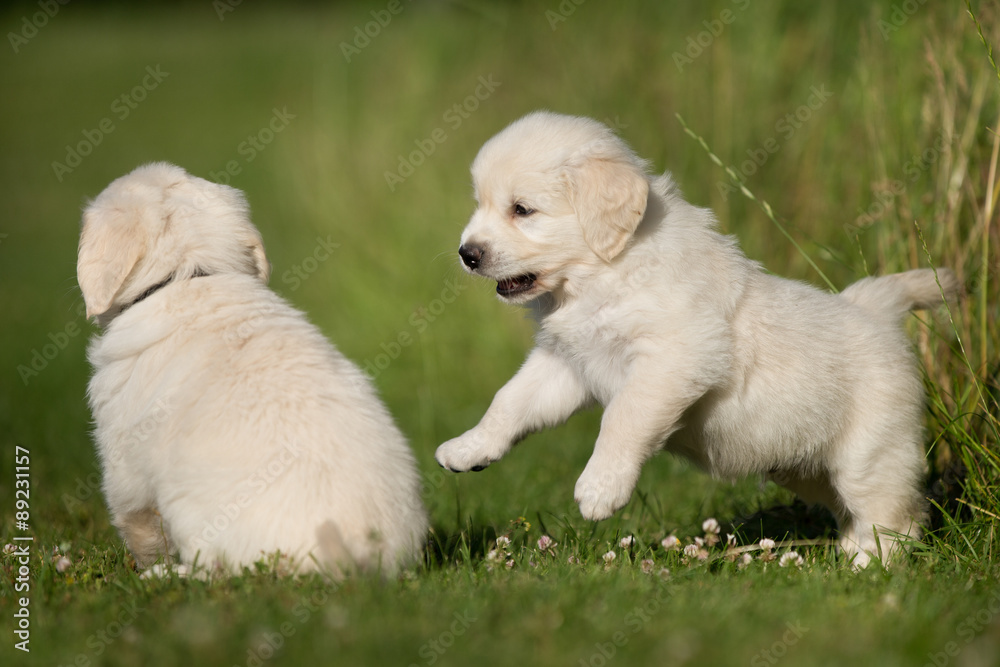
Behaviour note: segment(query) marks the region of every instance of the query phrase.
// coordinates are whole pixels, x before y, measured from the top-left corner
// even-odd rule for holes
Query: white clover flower
[[[737,564],[738,569],[743,569],[751,563],[753,559],[752,555],[748,552],[744,552],[740,558]]]
[[[491,549],[488,553],[486,557],[487,561],[491,562],[495,562],[501,560],[502,558],[501,554],[495,549]]]
[[[762,550],[769,551],[774,549],[776,545],[775,541],[769,538],[765,538],[760,540],[759,545]]]
[[[628,535],[629,536],[622,537],[620,541],[620,547],[623,549],[629,549],[634,546],[635,542],[636,542],[634,536]]]
[[[537,546],[540,551],[544,551],[552,549],[557,546],[557,543],[552,540],[552,538],[547,535],[542,535],[537,542]]]
[[[65,556],[61,556],[56,560],[55,565],[56,571],[59,573],[63,573],[67,570],[72,566],[72,561]]]
[[[779,567],[786,567],[789,565],[794,565],[797,567],[802,567],[804,560],[796,551],[789,551],[781,555],[779,562]]]
[[[705,541],[703,538],[699,537],[695,537],[694,540],[695,545],[700,548],[704,546],[705,545]]]
[[[681,542],[675,535],[671,534],[665,538],[661,541],[661,546],[665,549],[670,550],[675,549],[679,549],[681,546]]]
[[[654,565],[654,561],[651,559],[643,559],[640,564],[641,571],[645,574],[649,574],[652,572]]]
[[[729,549],[736,548],[737,546],[736,536],[732,534],[727,533],[726,538],[726,544]]]
[[[507,548],[510,544],[510,537],[503,535],[496,538],[496,544],[498,548]]]
[[[613,550],[609,550],[608,552],[604,554],[602,558],[606,563],[610,563],[615,560],[616,554]]]
[[[670,570],[666,568],[661,568],[658,573],[658,575],[661,579],[665,579],[669,578],[670,574]]]
[[[708,518],[703,522],[702,526],[702,530],[708,534],[719,535],[720,531],[720,527],[718,521],[714,518]]]
[[[693,558],[697,557],[700,550],[699,546],[695,544],[690,544],[685,546],[683,551],[685,556],[689,558]]]

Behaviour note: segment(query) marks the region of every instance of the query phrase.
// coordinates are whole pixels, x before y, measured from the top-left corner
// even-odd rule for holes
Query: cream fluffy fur
[[[649,176],[646,164],[606,127],[590,119],[535,112],[515,122],[484,145],[471,168],[478,206],[462,236],[460,253],[468,271],[496,280],[501,299],[530,305],[538,319],[537,345],[519,371],[498,393],[478,426],[437,448],[437,462],[454,471],[478,470],[501,458],[527,433],[560,423],[594,400],[604,406],[602,426],[591,458],[576,485],[575,497],[585,518],[606,519],[629,501],[644,462],[662,448],[686,456],[714,476],[733,479],[760,472],[834,513],[842,530],[841,546],[861,567],[880,552],[886,559],[900,536],[918,537],[923,510],[922,381],[900,322],[910,309],[940,305],[943,293],[930,269],[861,280],[837,295],[765,273],[739,250],[734,240],[719,234],[711,212],[686,203],[670,175]],[[936,272],[945,294],[955,296],[959,286],[950,270]]]
[[[265,286],[270,270],[259,233],[250,222],[247,205],[240,191],[192,176],[177,167],[162,163],[143,166],[114,182],[85,209],[77,272],[89,315],[97,317],[106,330],[90,344],[88,355],[95,371],[88,390],[96,425],[95,434],[104,474],[103,487],[112,519],[141,567],[178,553],[183,568],[198,563],[235,570],[277,550],[289,558],[294,571],[324,570],[336,575],[358,568],[390,573],[418,556],[427,528],[414,456],[365,376],[323,337],[314,324]]]

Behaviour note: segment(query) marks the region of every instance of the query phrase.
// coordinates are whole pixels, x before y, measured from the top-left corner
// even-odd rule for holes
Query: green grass
[[[584,3],[551,29],[559,4],[409,3],[348,64],[342,48],[385,2],[334,9],[237,7],[221,21],[208,1],[173,11],[66,5],[29,41],[0,55],[0,181],[6,211],[0,219],[0,443],[1,543],[23,534],[14,527],[14,447],[31,451],[30,655],[14,650],[16,560],[0,556],[0,663],[30,665],[497,664],[993,665],[1000,650],[997,550],[998,414],[998,130],[1000,81],[983,44],[999,44],[996,7],[973,5],[983,37],[961,3],[925,3],[910,17],[890,3]],[[598,432],[600,412],[579,414],[565,426],[530,437],[501,463],[477,475],[446,475],[432,461],[436,445],[472,426],[531,346],[531,323],[456,266],[457,239],[472,208],[467,167],[481,144],[509,121],[539,107],[613,121],[639,154],[674,174],[691,201],[714,208],[722,228],[774,273],[841,288],[863,275],[932,265],[953,267],[969,287],[963,302],[908,322],[927,382],[928,495],[935,502],[930,535],[893,569],[852,573],[828,547],[800,547],[802,568],[757,560],[742,569],[725,558],[691,562],[658,544],[670,533],[690,542],[712,516],[748,544],[762,537],[799,540],[830,535],[828,516],[793,505],[791,494],[753,478],[733,485],[712,480],[682,461],[660,456],[645,468],[634,500],[620,515],[596,525],[581,520],[571,494]],[[354,579],[333,586],[316,579],[284,580],[266,569],[223,581],[141,580],[111,525],[100,493],[86,401],[85,340],[95,331],[80,315],[75,263],[80,207],[113,179],[141,163],[162,158],[208,178],[236,162],[232,184],[246,191],[274,267],[272,287],[303,309],[347,355],[362,365],[394,353],[375,381],[418,456],[433,526],[425,563],[397,580]],[[107,117],[115,127],[74,170],[58,179],[51,166]],[[392,191],[385,175],[439,127],[446,138]],[[269,124],[276,109],[295,115],[252,160],[240,144]],[[150,66],[168,74],[122,119],[114,100],[141,84]],[[500,84],[457,124],[447,112],[491,76]],[[30,3],[3,16],[4,35],[40,10]],[[712,27],[721,32],[679,69],[674,61]],[[319,238],[340,244],[329,260],[311,263]],[[719,156],[719,166],[686,134],[675,113]],[[814,109],[800,109],[823,86],[832,94]],[[770,212],[738,192],[726,166]],[[24,381],[36,352],[52,357]],[[542,533],[559,543],[551,553],[536,547]],[[489,555],[504,534],[512,539],[506,554]],[[72,563],[58,573],[56,549]],[[638,538],[632,550],[618,544],[627,534]],[[403,332],[413,344],[393,348]],[[713,24],[728,8],[732,22]]]

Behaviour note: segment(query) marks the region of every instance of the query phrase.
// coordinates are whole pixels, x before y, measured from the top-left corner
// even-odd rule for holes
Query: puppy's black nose
[[[483,250],[478,246],[468,244],[460,246],[459,253],[463,262],[469,269],[474,270],[480,266],[483,254]]]

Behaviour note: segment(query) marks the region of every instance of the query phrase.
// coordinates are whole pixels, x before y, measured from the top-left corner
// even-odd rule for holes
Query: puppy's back
[[[252,563],[268,552],[280,550],[303,559],[308,551],[332,568],[379,567],[388,572],[417,556],[427,523],[419,496],[419,480],[412,452],[368,380],[357,367],[341,355],[305,317],[252,276],[234,274],[201,277],[165,287],[155,300],[143,301],[117,318],[94,351],[107,362],[119,356],[119,370],[135,369],[121,395],[170,406],[172,411],[155,427],[136,455],[164,461],[150,470],[161,510],[183,561]],[[115,382],[116,363],[105,363],[95,376],[94,383]]]

